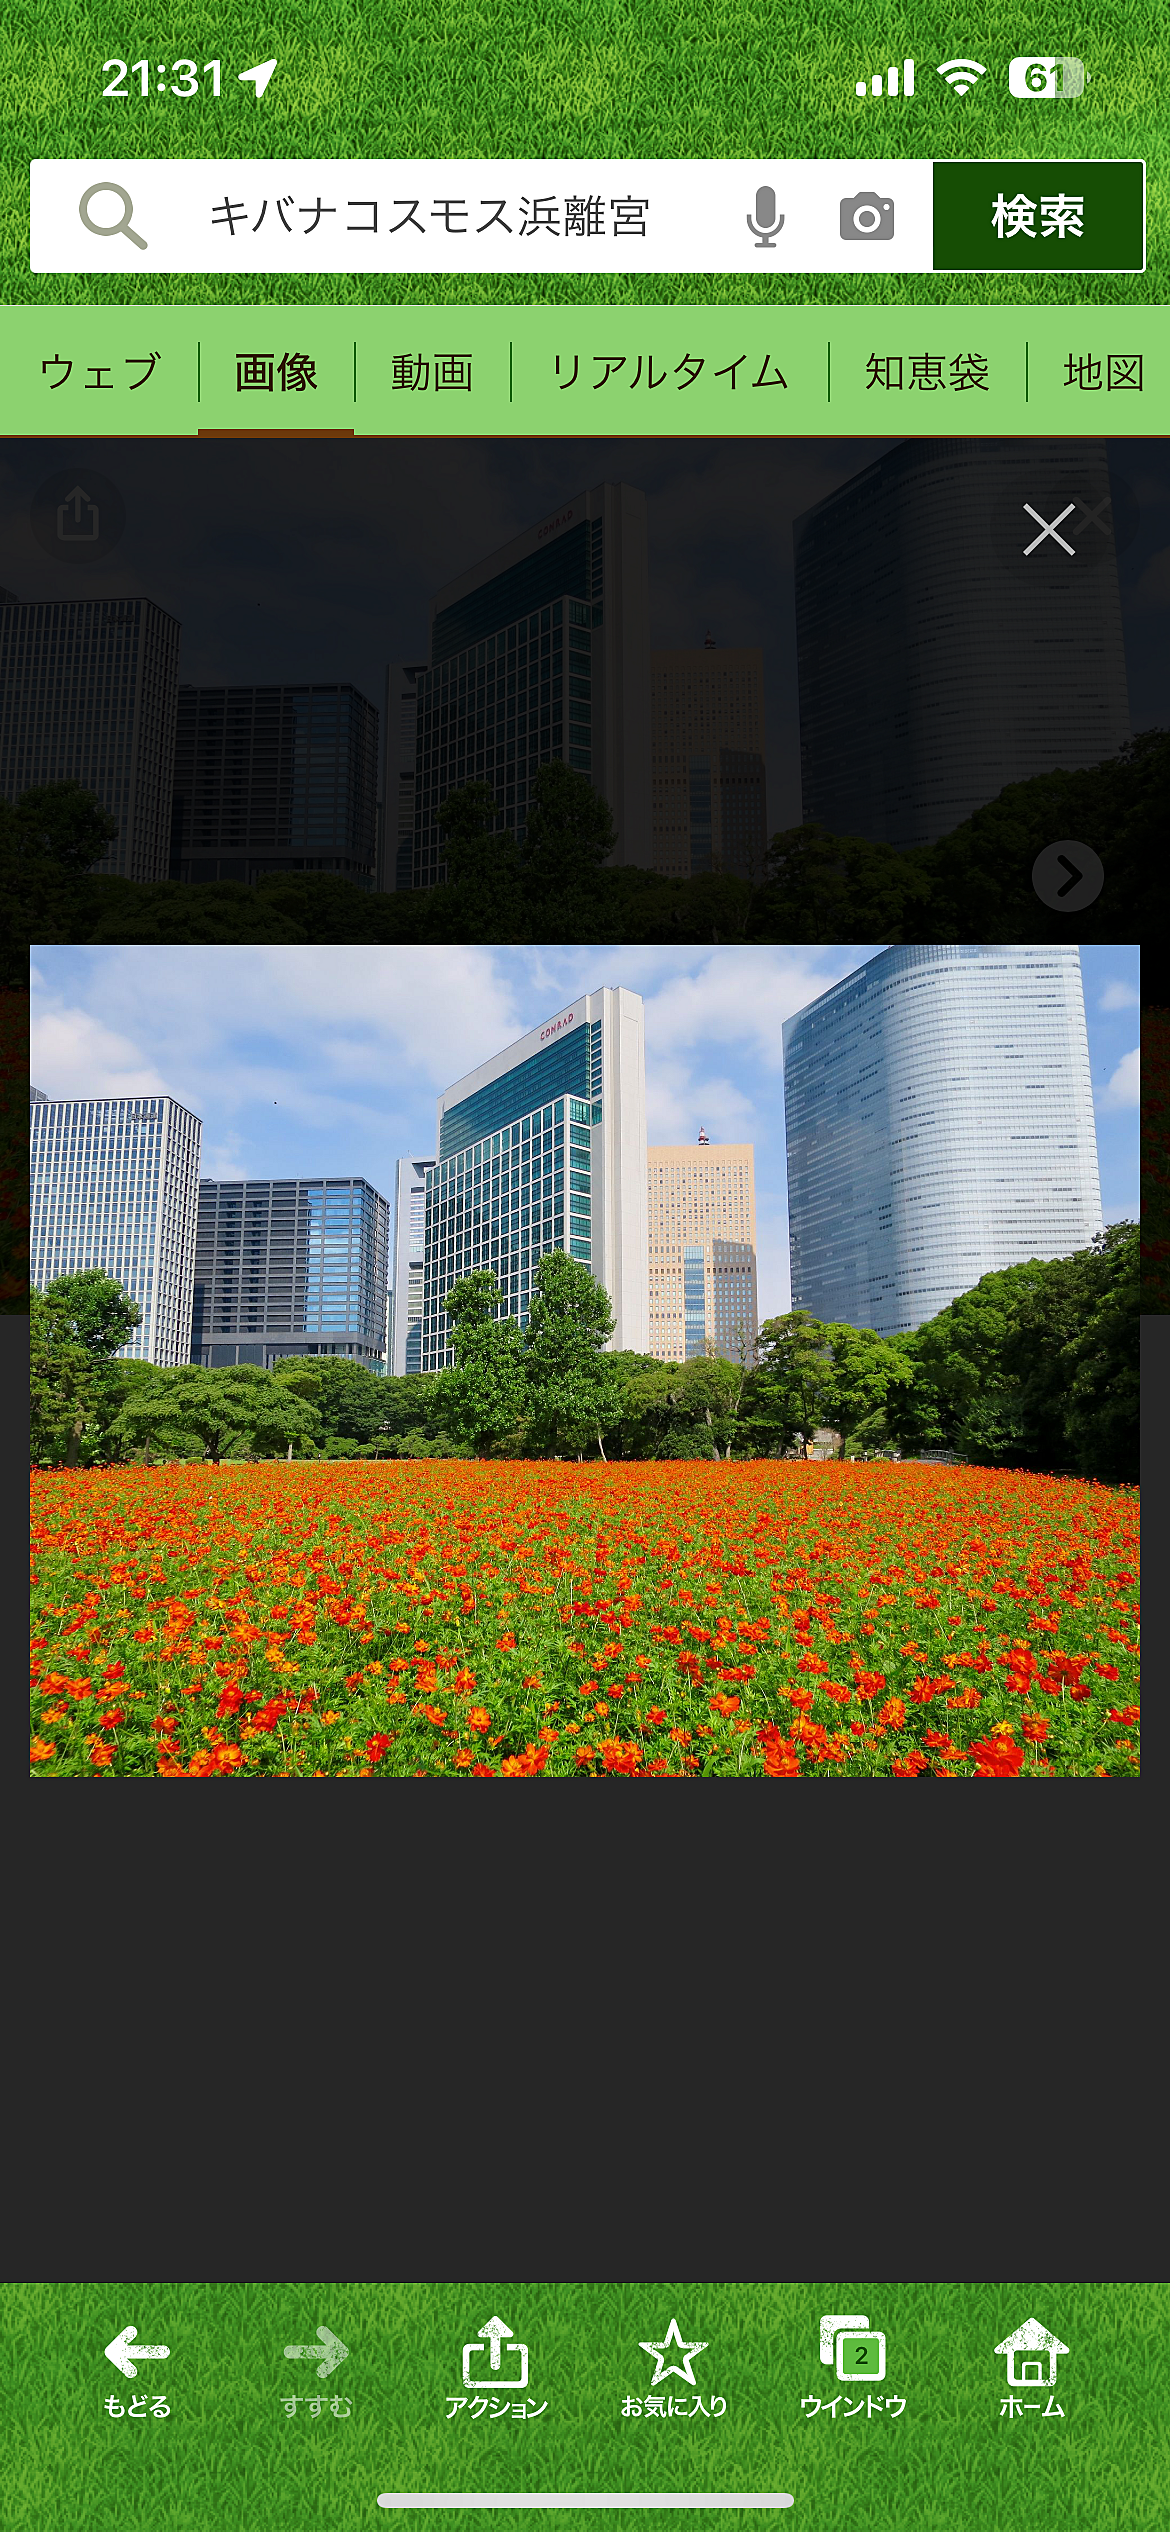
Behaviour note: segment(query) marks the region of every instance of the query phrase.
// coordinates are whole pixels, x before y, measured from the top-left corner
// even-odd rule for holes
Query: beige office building
[[[711,1144],[701,1130],[697,1145],[648,1147],[648,1186],[650,1354],[668,1363],[713,1353],[733,1361],[754,1359],[757,1319],[753,1145]]]
[[[729,872],[754,882],[762,878],[766,845],[765,746],[762,650],[747,648],[718,648],[709,635],[704,649],[651,652],[653,840],[655,866],[665,875],[686,878],[707,871]]]

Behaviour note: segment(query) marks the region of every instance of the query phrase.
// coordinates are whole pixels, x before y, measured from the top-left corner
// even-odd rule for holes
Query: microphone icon
[[[774,246],[775,237],[784,224],[784,214],[777,212],[775,191],[771,186],[763,185],[757,189],[755,200],[755,219],[748,215],[747,224],[755,237],[758,248],[770,248]]]

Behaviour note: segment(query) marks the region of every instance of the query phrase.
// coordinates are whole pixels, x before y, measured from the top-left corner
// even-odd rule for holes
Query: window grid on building
[[[167,1095],[89,1100],[33,1100],[30,1124],[31,1283],[40,1291],[62,1275],[97,1269],[112,1277],[140,1308],[141,1320],[119,1352],[125,1358],[173,1367],[189,1358],[201,1121]]]
[[[706,1144],[648,1148],[648,1215],[651,1354],[663,1361],[684,1361],[710,1353],[735,1362],[753,1362],[757,1332],[757,1304],[753,1146]]]
[[[240,1360],[267,1365],[285,1355],[339,1355],[381,1372],[385,1366],[389,1256],[389,1206],[364,1178],[266,1181],[205,1181],[200,1182],[190,1358],[213,1368]]]
[[[1078,948],[905,945],[882,952],[784,1024],[784,1069],[793,1303],[820,1317],[890,1334],[912,1330],[991,1272],[1031,1258],[1052,1259],[1089,1245],[1102,1224],[1093,1104]]]

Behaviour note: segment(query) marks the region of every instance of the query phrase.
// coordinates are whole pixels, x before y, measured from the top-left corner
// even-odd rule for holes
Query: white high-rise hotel
[[[890,1334],[915,1329],[989,1272],[1031,1259],[1053,1259],[1087,1247],[1103,1226],[1079,950],[1074,946],[948,946],[895,946],[876,956],[784,1023],[783,1042],[793,1306],[806,1306],[816,1317]]]
[[[55,1101],[33,1091],[30,1122],[31,1284],[39,1290],[66,1274],[97,1268],[114,1278],[140,1307],[141,1319],[120,1354],[168,1367],[187,1362],[190,1352],[202,1121],[166,1094]]]
[[[421,1370],[438,1370],[454,1359],[443,1299],[458,1279],[481,1267],[495,1271],[505,1299],[501,1314],[527,1321],[533,1276],[542,1255],[559,1248],[580,1259],[607,1290],[616,1320],[613,1349],[647,1352],[649,1329],[644,1021],[641,996],[621,988],[604,988],[579,998],[442,1093],[437,1104],[437,1159],[427,1183]]]

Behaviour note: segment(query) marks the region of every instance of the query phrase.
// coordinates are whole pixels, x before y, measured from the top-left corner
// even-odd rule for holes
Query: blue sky
[[[760,1309],[765,1316],[789,1306],[781,1048],[781,1022],[882,946],[854,944],[829,947],[591,948],[180,946],[45,947],[35,952],[31,1079],[50,1096],[91,1096],[167,1090],[202,1117],[205,1176],[362,1175],[392,1199],[397,1157],[433,1151],[436,1093],[584,991],[612,983],[640,992],[646,1004],[648,1130],[651,1141],[748,1140],[755,1144]],[[1116,944],[1081,951],[1105,1218],[1135,1218],[1138,1210],[1138,950]]]

